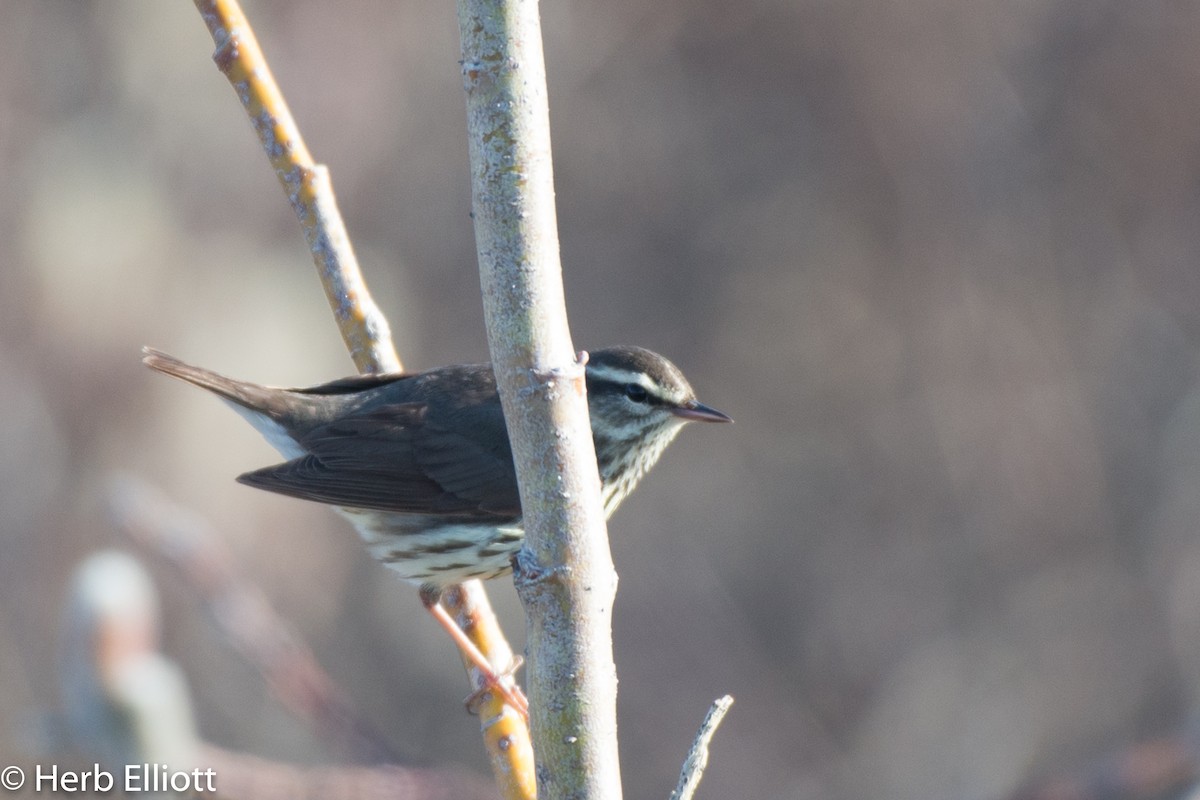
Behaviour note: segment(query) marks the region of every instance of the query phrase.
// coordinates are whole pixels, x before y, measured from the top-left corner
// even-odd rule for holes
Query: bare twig
[[[363,372],[388,372],[401,370],[386,321],[367,291],[336,206],[327,170],[313,163],[268,68],[251,29],[236,0],[194,0],[218,46],[214,59],[233,85],[255,127],[276,172],[302,224],[341,332],[357,367]],[[503,712],[503,698],[487,695],[479,708],[488,754],[505,799],[528,800],[534,796],[533,759],[528,728],[521,719]],[[464,599],[463,606],[447,609],[458,618],[465,632],[492,664],[504,670],[511,662],[511,651],[496,621],[482,586],[475,580],[453,595]],[[468,663],[471,684],[476,687],[482,679]]]
[[[698,787],[709,758],[709,746],[715,733],[734,701],[732,696],[726,695],[713,702],[699,729],[683,765],[679,781],[669,800],[691,800]]]
[[[464,86],[466,90],[476,241],[489,343],[519,481],[526,543],[518,557],[516,584],[526,610],[532,723],[535,740],[539,796],[550,798],[620,798],[621,790],[616,731],[616,678],[611,639],[611,612],[616,589],[586,402],[583,364],[575,357],[568,328],[558,250],[545,73],[537,0],[458,0]]]

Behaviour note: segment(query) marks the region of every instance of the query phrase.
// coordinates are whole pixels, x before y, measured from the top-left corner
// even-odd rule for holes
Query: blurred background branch
[[[496,785],[470,774],[445,770],[385,766],[373,767],[303,767],[276,762],[206,745],[201,751],[201,757],[220,777],[219,791],[222,797],[265,800],[495,800]]]
[[[1200,744],[1193,729],[1168,737],[1132,743],[1098,759],[1084,768],[1037,780],[1010,796],[1009,800],[1166,800],[1170,798],[1195,798],[1200,790]]]
[[[383,738],[362,719],[290,625],[276,613],[261,590],[243,575],[231,553],[203,518],[170,502],[160,491],[133,476],[124,476],[113,484],[110,502],[117,524],[135,543],[169,563],[178,577],[198,598],[231,647],[257,668],[275,698],[350,757],[367,761],[384,761],[397,759]]]
[[[77,569],[66,608],[61,676],[62,695],[70,733],[79,752],[98,759],[101,766],[120,776],[128,764],[170,765],[171,771],[210,770],[218,797],[268,799],[299,798],[361,800],[384,797],[411,800],[481,800],[495,797],[495,787],[477,777],[454,771],[390,766],[301,768],[232,752],[203,742],[195,729],[187,680],[178,666],[159,651],[158,599],[150,578],[134,557],[112,550],[90,555]],[[252,588],[230,579],[229,566],[219,557],[202,566],[205,557],[216,555],[192,515],[181,514],[146,487],[125,481],[115,499],[124,521],[143,545],[160,551],[175,550],[172,558],[213,610],[217,604],[226,605],[222,627],[236,649],[262,651],[270,645],[252,645],[230,627],[230,618],[246,619],[247,597],[256,595]],[[255,632],[274,642],[288,640],[288,654],[273,657],[271,670],[263,673],[278,695],[295,712],[301,696],[328,695],[332,688],[315,664],[306,663],[307,650],[274,617],[269,607],[260,608],[267,620]],[[279,678],[282,672],[322,677],[322,692],[281,689]],[[300,714],[325,730],[346,724],[344,719],[331,719],[330,703],[323,702],[321,712]]]
[[[160,620],[157,594],[148,575],[133,557],[114,551],[101,551],[87,558],[77,568],[69,592],[64,616],[60,684],[62,700],[73,743],[84,752],[92,753],[110,768],[122,770],[126,764],[161,763],[190,767],[198,763],[199,745],[186,680],[178,667],[159,652]]]

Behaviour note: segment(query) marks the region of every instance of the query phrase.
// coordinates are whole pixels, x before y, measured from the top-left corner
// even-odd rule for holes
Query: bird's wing
[[[294,497],[337,505],[407,513],[448,515],[492,520],[519,516],[520,506],[515,475],[501,415],[470,410],[442,423],[428,419],[424,403],[384,405],[322,425],[305,434],[300,443],[310,454],[293,460],[242,475],[238,480],[244,484]],[[479,443],[500,441],[502,446],[489,448]]]

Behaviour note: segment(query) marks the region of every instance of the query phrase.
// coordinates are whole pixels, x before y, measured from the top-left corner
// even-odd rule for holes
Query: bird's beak
[[[733,422],[733,419],[724,413],[696,401],[691,401],[683,405],[671,409],[676,416],[689,421],[712,422]]]

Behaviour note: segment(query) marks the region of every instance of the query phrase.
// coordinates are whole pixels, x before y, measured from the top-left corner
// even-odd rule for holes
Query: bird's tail
[[[143,347],[143,361],[145,365],[157,371],[208,390],[236,405],[253,411],[271,413],[275,404],[273,399],[280,391],[251,383],[232,379],[209,370],[188,364],[172,356],[149,347]]]

